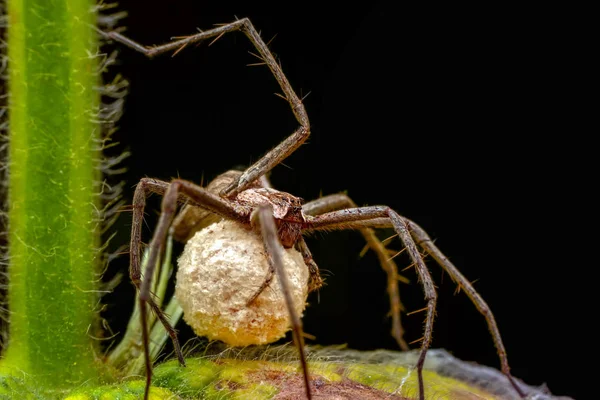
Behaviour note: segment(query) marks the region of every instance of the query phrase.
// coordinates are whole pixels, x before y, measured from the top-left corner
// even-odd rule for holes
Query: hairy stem
[[[99,219],[99,127],[94,121],[99,107],[97,64],[95,56],[98,47],[95,32],[89,28],[95,24],[94,2],[90,0],[10,0],[8,4],[9,24],[8,40],[10,101],[9,108],[10,131],[9,234],[9,305],[10,309],[9,342],[1,370],[21,371],[55,387],[66,386],[97,376],[95,334],[96,314],[98,305]]]

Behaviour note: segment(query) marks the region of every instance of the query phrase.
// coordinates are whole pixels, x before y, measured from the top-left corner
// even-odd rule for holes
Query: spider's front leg
[[[134,50],[142,53],[148,57],[152,57],[169,52],[179,52],[189,45],[198,43],[211,38],[218,39],[221,35],[239,30],[244,33],[256,49],[260,58],[271,71],[278,83],[283,93],[282,97],[288,101],[299,126],[292,134],[252,165],[223,191],[222,195],[229,197],[236,195],[246,189],[257,179],[265,174],[291,154],[310,136],[310,123],[305,109],[301,99],[297,96],[283,72],[279,64],[248,18],[244,18],[230,23],[224,24],[212,29],[195,34],[158,46],[146,46],[132,40],[117,32],[107,32],[99,31],[105,38],[119,42]]]
[[[272,209],[269,205],[263,205],[256,210],[253,219],[258,218],[268,260],[271,270],[274,270],[278,278],[289,313],[292,326],[292,330],[295,343],[298,350],[303,373],[306,395],[308,400],[312,399],[309,374],[304,345],[302,322],[300,317],[295,309],[293,300],[291,294],[290,284],[288,280],[282,259],[282,246],[279,239]]]
[[[148,318],[146,304],[150,306],[152,310],[162,323],[172,340],[177,357],[181,365],[185,365],[185,363],[176,332],[169,322],[167,317],[154,300],[150,291],[155,268],[162,250],[178,204],[188,199],[190,203],[200,206],[230,219],[239,220],[245,217],[238,213],[229,202],[190,182],[182,180],[175,180],[170,183],[153,179],[143,178],[137,186],[134,194],[133,205],[133,216],[130,249],[130,276],[139,293],[141,326],[146,368],[146,385],[144,399],[148,398],[152,374],[152,362],[150,355],[148,329]],[[161,209],[161,215],[149,246],[149,254],[143,280],[141,280],[140,255],[141,237],[141,229],[146,199],[150,193],[164,194]]]

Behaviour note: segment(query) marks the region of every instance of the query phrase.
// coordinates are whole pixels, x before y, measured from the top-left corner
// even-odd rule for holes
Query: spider
[[[265,175],[296,150],[310,136],[310,123],[301,99],[297,96],[268,47],[248,19],[244,18],[157,46],[144,46],[117,32],[99,32],[106,38],[120,43],[151,58],[164,53],[181,51],[186,47],[212,38],[216,40],[228,32],[242,31],[258,52],[259,56],[275,77],[299,125],[293,133],[243,172],[231,171],[221,175],[214,184],[204,187],[182,179],[175,179],[169,182],[148,178],[141,179],[136,188],[133,200],[133,217],[130,247],[130,277],[139,294],[140,310],[146,369],[146,384],[144,398],[148,398],[152,374],[152,363],[149,351],[148,322],[148,305],[162,323],[173,342],[175,353],[181,365],[185,363],[176,333],[165,314],[155,302],[150,291],[152,277],[169,232],[179,241],[186,241],[197,231],[207,224],[206,218],[232,220],[261,235],[270,272],[248,301],[250,305],[270,284],[276,274],[279,279],[289,314],[294,341],[298,349],[307,400],[312,398],[309,372],[304,348],[302,322],[298,313],[292,304],[282,260],[282,248],[294,248],[301,253],[309,273],[308,290],[317,290],[323,283],[317,266],[303,238],[303,234],[311,231],[344,229],[359,230],[370,248],[375,251],[382,266],[388,275],[387,289],[391,304],[392,334],[402,350],[408,349],[400,322],[401,305],[397,286],[399,277],[395,263],[389,258],[387,250],[374,233],[375,228],[392,228],[402,241],[418,275],[426,299],[424,334],[416,367],[420,399],[424,400],[423,366],[431,340],[437,297],[436,290],[419,248],[434,259],[468,296],[486,320],[500,359],[502,371],[520,396],[526,397],[511,375],[506,353],[496,322],[488,306],[471,284],[441,252],[422,228],[387,206],[372,206],[358,207],[346,194],[333,194],[305,203],[299,198],[271,187]],[[149,255],[142,279],[140,259],[141,229],[146,199],[152,193],[162,195],[161,214],[149,245]],[[186,204],[181,211],[177,214],[179,204]]]

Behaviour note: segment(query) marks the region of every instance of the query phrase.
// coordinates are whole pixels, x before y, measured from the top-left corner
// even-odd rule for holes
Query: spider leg
[[[229,202],[190,182],[177,179],[169,183],[153,179],[143,178],[137,186],[134,194],[133,207],[133,217],[130,250],[130,276],[139,293],[140,313],[146,368],[146,383],[144,399],[148,398],[152,375],[152,362],[150,355],[146,305],[148,303],[166,329],[173,342],[176,354],[181,365],[186,365],[183,357],[176,333],[164,313],[156,304],[150,291],[154,271],[178,204],[184,202],[187,198],[189,203],[200,206],[228,218],[248,223],[247,216],[242,213],[237,212]],[[144,272],[144,278],[141,282],[140,258],[141,228],[146,198],[151,193],[164,194],[161,209],[161,215],[149,246],[148,262]]]
[[[434,259],[451,278],[467,295],[481,314],[483,315],[487,323],[500,359],[502,372],[506,375],[510,383],[521,397],[525,399],[526,395],[516,382],[510,373],[510,369],[505,348],[496,322],[492,312],[487,304],[474,288],[470,281],[462,275],[456,267],[435,245],[427,233],[418,225],[412,221],[404,217],[400,217],[408,227],[411,234],[417,244]],[[323,229],[361,229],[370,226],[376,228],[394,227],[393,221],[389,218],[380,216],[367,217],[364,219],[348,219],[340,218],[340,214],[331,213],[330,223],[327,224],[317,221],[317,227],[314,225],[308,229],[320,229],[318,225],[322,224]],[[342,210],[337,213],[343,213],[343,212],[352,210]]]
[[[300,237],[296,243],[296,249],[302,254],[304,261],[308,268],[309,272],[309,292],[317,290],[322,287],[324,282],[320,275],[318,266],[314,260],[310,251],[303,237]]]
[[[425,400],[424,391],[423,368],[427,351],[431,343],[437,296],[433,281],[420,253],[410,233],[407,221],[401,217],[393,210],[386,206],[373,206],[367,207],[353,208],[330,212],[313,217],[307,223],[307,229],[326,229],[330,225],[339,225],[348,222],[364,220],[368,220],[376,218],[388,218],[392,226],[404,244],[415,266],[420,281],[423,287],[426,303],[427,301],[424,334],[421,344],[421,351],[416,365],[419,387],[419,400]]]
[[[402,350],[409,350],[409,346],[403,338],[404,332],[401,322],[401,315],[402,305],[400,299],[398,284],[398,269],[395,263],[388,253],[386,248],[376,235],[373,229],[367,227],[359,228],[360,232],[369,246],[376,254],[382,268],[387,274],[387,290],[390,301],[392,321],[392,335]],[[308,215],[315,215],[330,211],[337,210],[344,208],[356,208],[357,206],[351,198],[345,194],[340,193],[326,196],[304,204],[303,211]]]
[[[117,32],[99,32],[104,37],[121,43],[132,49],[151,57],[168,52],[174,51],[176,52],[191,44],[198,43],[210,38],[218,38],[223,34],[239,30],[243,32],[257,50],[260,57],[272,72],[283,92],[283,96],[289,103],[293,113],[300,126],[287,138],[252,165],[238,178],[221,193],[226,196],[233,196],[247,188],[252,182],[269,171],[296,150],[307,138],[310,134],[310,126],[307,114],[301,100],[294,91],[275,58],[252,24],[246,17],[235,21],[158,46],[145,46],[136,42]]]
[[[168,183],[160,181],[144,178],[138,184],[135,191],[133,201],[133,209],[130,251],[130,266],[129,271],[131,279],[138,292],[141,292],[140,246],[141,242],[141,228],[143,221],[143,217],[146,200],[149,194],[153,192],[162,194],[168,186]],[[147,315],[146,303],[150,306],[154,313],[161,322],[171,339],[174,346],[174,351],[181,365],[186,365],[177,336],[175,329],[173,328],[165,314],[157,304],[152,296],[148,296],[147,300],[143,301],[140,295],[140,314],[142,329],[142,340],[144,347],[146,365],[147,379],[151,379],[151,367],[148,330],[147,325],[148,316]],[[149,387],[147,382],[147,387],[146,392]],[[153,275],[144,275],[148,277]]]
[[[409,227],[413,236],[417,242],[427,253],[431,255],[442,268],[449,274],[451,278],[467,295],[478,310],[484,317],[487,323],[500,359],[502,372],[506,375],[510,383],[521,397],[525,399],[526,395],[517,384],[510,372],[507,356],[496,321],[488,305],[477,292],[469,281],[439,249],[433,242],[429,236],[422,228],[412,221],[408,221]]]
[[[176,216],[173,222],[173,237],[180,242],[185,243],[198,231],[220,220],[221,216],[205,209],[191,204],[185,204]],[[242,171],[234,170],[230,170],[221,174],[211,181],[205,188],[211,193],[218,194],[226,188],[242,174]],[[272,187],[266,175],[263,175],[254,182],[252,186],[267,188]]]
[[[282,246],[279,241],[277,230],[271,207],[267,204],[258,208],[253,218],[258,217],[268,261],[271,269],[275,271],[278,277],[291,320],[294,340],[298,349],[305,385],[307,399],[312,400],[310,385],[310,380],[304,347],[302,322],[293,305],[293,301],[291,295],[290,286],[283,263]]]
[[[263,281],[261,285],[246,303],[248,306],[254,302],[267,287],[269,287],[274,277],[276,270],[275,272],[275,267],[273,263],[269,261],[269,268],[267,272],[267,274]]]
[[[323,285],[323,281],[320,276],[319,269],[316,263],[313,259],[310,251],[303,238],[301,236],[294,247],[302,254],[304,262],[308,269],[309,273],[309,285],[308,283],[309,292],[319,289]],[[256,300],[265,289],[270,286],[274,276],[275,270],[272,264],[270,264],[267,274],[262,284],[252,297],[251,297],[247,303],[249,305]]]

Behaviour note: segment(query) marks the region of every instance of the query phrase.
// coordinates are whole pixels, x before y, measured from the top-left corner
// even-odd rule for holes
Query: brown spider
[[[303,204],[301,199],[270,187],[265,175],[298,148],[310,135],[310,125],[303,104],[291,87],[280,66],[249,20],[241,19],[209,30],[175,40],[164,45],[148,47],[140,44],[116,32],[100,33],[107,38],[121,43],[150,57],[172,51],[177,52],[189,45],[211,38],[217,39],[225,33],[240,30],[245,34],[258,51],[260,57],[269,68],[283,91],[283,96],[289,103],[299,126],[291,135],[243,172],[230,171],[220,176],[207,189],[185,180],[177,179],[167,182],[146,178],[140,181],[135,191],[133,202],[133,218],[130,251],[130,276],[139,293],[140,309],[147,376],[145,394],[147,400],[151,383],[152,365],[149,350],[147,303],[161,322],[171,337],[180,364],[185,364],[176,333],[163,312],[156,304],[150,292],[151,280],[169,230],[181,241],[185,241],[204,226],[221,218],[230,219],[261,233],[270,269],[265,281],[248,300],[249,305],[270,284],[276,272],[281,283],[290,317],[294,340],[299,352],[307,399],[311,399],[310,378],[304,350],[303,335],[301,319],[291,304],[281,257],[281,245],[286,248],[296,248],[302,255],[310,274],[309,290],[318,289],[322,284],[318,269],[302,236],[304,232],[321,230],[350,229],[359,230],[369,245],[376,253],[383,268],[388,274],[388,292],[391,304],[392,334],[402,349],[408,349],[400,322],[400,303],[397,286],[398,278],[397,267],[389,257],[383,244],[374,234],[373,228],[393,228],[404,244],[417,272],[427,301],[424,334],[416,367],[419,385],[419,399],[424,400],[424,385],[422,371],[427,351],[431,342],[437,295],[433,282],[417,246],[431,256],[469,297],[485,318],[497,349],[503,372],[521,397],[526,397],[511,376],[505,349],[494,318],[489,308],[470,283],[440,251],[422,228],[386,206],[358,207],[346,194],[334,194]],[[141,229],[146,198],[152,192],[163,196],[160,218],[149,246],[149,255],[142,282],[140,264]],[[177,204],[186,204],[176,219]]]

